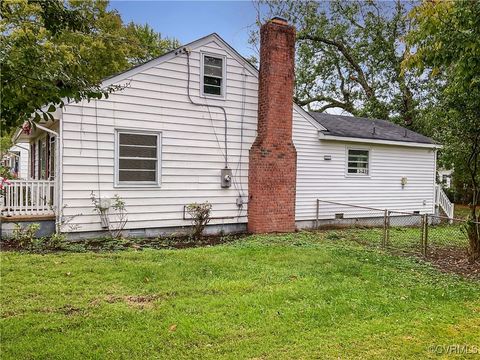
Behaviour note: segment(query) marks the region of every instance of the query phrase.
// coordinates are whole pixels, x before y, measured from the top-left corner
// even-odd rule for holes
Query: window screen
[[[223,58],[219,58],[206,55],[204,55],[203,60],[204,60],[203,65],[203,90],[204,94],[208,94],[222,96],[223,78]]]
[[[158,134],[143,134],[119,132],[118,137],[118,183],[158,183]]]
[[[347,174],[352,174],[369,175],[369,150],[360,150],[348,149],[348,157]]]

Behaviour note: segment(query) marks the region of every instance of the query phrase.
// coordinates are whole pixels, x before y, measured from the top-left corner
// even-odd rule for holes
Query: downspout
[[[56,164],[55,169],[55,182],[54,187],[57,206],[55,213],[55,224],[56,232],[59,233],[61,229],[60,230],[60,225],[61,201],[60,177],[60,138],[59,134],[55,131],[45,127],[39,124],[35,125],[40,129],[55,136],[56,159],[55,160]],[[59,121],[60,125],[61,127],[61,121]]]

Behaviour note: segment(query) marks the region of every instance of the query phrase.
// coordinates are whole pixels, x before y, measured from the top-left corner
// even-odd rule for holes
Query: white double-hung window
[[[368,176],[370,171],[369,167],[369,163],[370,157],[369,150],[361,149],[347,149],[347,158],[348,156],[347,165],[347,175],[363,175]]]
[[[210,96],[223,98],[225,93],[225,56],[206,54],[202,54],[202,63],[201,86],[203,96]]]
[[[123,130],[116,131],[116,185],[159,185],[160,181],[160,156],[161,138],[160,133]]]

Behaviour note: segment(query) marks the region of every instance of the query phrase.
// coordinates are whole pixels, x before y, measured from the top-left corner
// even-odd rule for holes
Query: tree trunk
[[[468,255],[470,264],[471,263],[473,263],[479,260],[480,260],[480,239],[478,235],[479,233],[479,224],[472,221],[469,221],[469,222],[467,226],[467,232],[469,239],[469,246],[470,246]]]
[[[469,240],[469,250],[468,255],[470,264],[480,260],[480,216],[478,216],[476,211],[478,202],[478,198],[479,194],[478,189],[474,188],[473,191],[473,197],[471,205],[471,218],[467,224],[467,233]]]

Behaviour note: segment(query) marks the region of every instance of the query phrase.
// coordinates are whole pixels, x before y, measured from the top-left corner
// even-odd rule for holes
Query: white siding
[[[409,212],[418,211],[422,213],[434,213],[435,152],[431,149],[386,145],[361,144],[333,141],[319,140],[317,130],[301,116],[294,116],[294,141],[297,151],[297,175],[296,220],[311,220],[316,218],[316,199],[386,209]],[[370,176],[366,177],[358,176],[345,176],[347,149],[348,147],[357,148],[365,148],[370,150]],[[338,212],[339,206],[321,203],[320,210],[320,219],[330,218],[334,212]],[[358,209],[342,207],[342,211],[346,216],[358,213]],[[408,182],[402,190],[401,177],[407,177]],[[324,155],[331,155],[331,160],[324,160]],[[363,215],[368,217],[368,212],[362,211]]]
[[[228,189],[220,188],[220,172],[224,165],[224,122],[221,110],[190,104],[187,95],[187,59],[185,54],[175,57],[132,76],[119,84],[128,84],[127,88],[111,95],[108,99],[69,105],[64,109],[62,130],[63,146],[63,177],[62,196],[65,215],[83,214],[73,220],[80,226],[77,231],[93,231],[101,229],[99,216],[93,212],[90,196],[92,191],[98,196],[112,196],[117,193],[125,200],[129,220],[127,229],[164,227],[190,225],[189,221],[182,220],[183,206],[192,202],[209,201],[213,206],[212,217],[234,217],[233,219],[213,220],[212,224],[246,222],[246,205],[240,213],[235,202],[240,193],[247,199],[247,181],[248,151],[256,133],[257,99],[257,76],[249,71],[226,50],[214,41],[212,41],[192,50],[190,62],[191,74],[191,93],[194,101],[224,106],[228,117],[228,146],[229,166],[233,170],[235,185]],[[151,130],[162,134],[161,158],[161,187],[114,187],[114,129]],[[227,56],[226,101],[199,98],[199,68],[200,50]],[[242,112],[243,116],[243,146],[241,132]]]
[[[97,197],[119,195],[125,200],[129,219],[127,229],[174,227],[189,225],[189,221],[182,220],[183,206],[192,202],[209,201],[213,206],[212,216],[234,218],[213,220],[211,224],[246,223],[246,204],[240,212],[235,203],[240,194],[247,200],[248,182],[248,152],[256,134],[257,112],[257,73],[246,68],[229,50],[214,39],[209,38],[191,51],[191,93],[194,101],[224,106],[228,117],[228,144],[229,166],[233,171],[234,185],[229,189],[220,189],[220,172],[224,165],[224,120],[221,110],[190,104],[187,95],[187,59],[185,54],[173,57],[152,67],[142,66],[137,73],[127,72],[128,78],[118,84],[127,84],[126,88],[111,95],[108,99],[69,105],[64,109],[61,129],[62,137],[62,161],[61,196],[65,215],[78,215],[72,222],[80,226],[75,231],[101,231],[99,216],[93,210],[90,198],[92,190]],[[294,110],[294,141],[298,155],[296,220],[315,219],[316,198],[399,210],[433,212],[434,153],[430,150],[390,146],[371,146],[371,178],[359,179],[345,177],[345,143],[319,141],[317,133],[318,127],[299,110]],[[161,186],[114,187],[114,147],[115,129],[150,130],[161,133]],[[201,51],[227,56],[226,100],[213,100],[200,97],[200,71],[199,64]],[[408,185],[402,191],[400,181],[402,176],[408,176]],[[332,161],[323,161],[324,153],[332,156]]]
[[[26,149],[30,148],[28,143],[21,143],[20,146],[15,146],[17,145],[12,146],[9,151],[17,153],[19,153],[20,157],[19,158],[19,167],[18,178],[21,179],[28,179],[29,175],[29,151]]]

